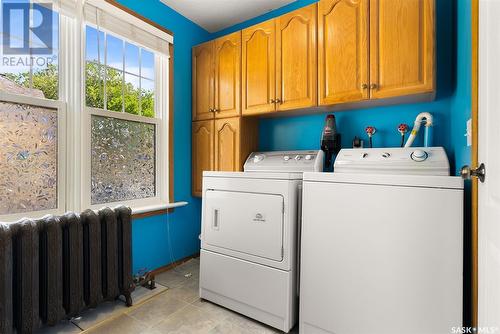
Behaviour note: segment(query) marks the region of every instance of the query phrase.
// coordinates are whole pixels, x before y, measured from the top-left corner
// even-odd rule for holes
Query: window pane
[[[86,105],[90,107],[104,109],[104,68],[106,67],[95,62],[86,61],[86,82],[85,86],[86,90]]]
[[[34,64],[33,68],[32,81],[32,86],[33,90],[37,90],[42,92],[43,97],[54,100],[58,99],[59,86],[58,73],[58,50],[52,50],[53,54],[51,56],[50,61],[46,63]]]
[[[29,3],[17,1],[19,8],[7,11],[4,15],[4,19],[10,19],[9,31],[3,31],[3,25],[1,25],[2,33],[7,35],[7,44],[3,45],[4,39],[0,38],[0,48],[2,61],[0,65],[0,90],[15,94],[58,100],[59,80],[58,74],[59,34],[59,15],[44,6],[33,4],[33,25],[38,27],[36,31],[29,29],[29,20],[24,20],[29,12]],[[23,32],[27,30],[32,39],[31,43],[25,41]],[[8,46],[14,49],[7,54],[3,53]]]
[[[144,49],[141,49],[141,76],[150,79],[154,80],[154,76],[155,72],[154,70],[155,66],[154,54]]]
[[[20,213],[52,209],[57,208],[57,110],[5,102],[0,102],[0,215]]]
[[[123,72],[113,68],[107,67],[106,83],[107,103],[107,110],[121,112],[123,111]]]
[[[100,61],[101,64],[104,64],[104,32],[98,31],[92,27],[88,26],[86,28],[86,60],[96,62]]]
[[[141,111],[143,116],[150,117],[155,117],[154,106],[154,81],[142,78],[141,81],[141,88],[142,92],[141,101]]]
[[[124,97],[125,107],[125,112],[136,115],[140,115],[139,98],[139,82],[140,80],[138,76],[133,75],[125,73],[125,78]]]
[[[107,61],[107,66],[112,67],[116,69],[123,70],[123,41],[111,35],[107,34],[107,56],[106,63]]]
[[[136,46],[126,42],[125,47],[125,71],[132,74],[139,75],[139,48]]]
[[[91,204],[101,204],[126,200],[154,197],[156,192],[155,187],[155,125],[92,115],[91,151]]]

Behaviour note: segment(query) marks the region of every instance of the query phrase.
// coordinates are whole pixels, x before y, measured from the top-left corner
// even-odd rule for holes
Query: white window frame
[[[83,90],[81,110],[83,115],[82,128],[82,177],[83,181],[82,188],[81,208],[97,209],[107,206],[125,205],[131,207],[134,212],[141,212],[165,209],[169,207],[169,144],[168,140],[169,122],[169,57],[150,50],[155,56],[155,67],[154,118],[130,114],[123,112],[109,111],[85,106],[85,83],[86,77],[85,72],[86,52],[85,44],[86,38],[85,33],[87,25],[96,28],[91,24],[83,22],[82,29],[82,51],[81,55],[82,69],[82,84]],[[91,121],[92,115],[100,116],[155,125],[155,168],[156,172],[155,179],[155,196],[153,197],[98,204],[91,204]],[[105,30],[99,29],[137,46],[142,47],[139,43]],[[105,67],[108,64],[100,64]]]
[[[169,87],[169,67],[170,57],[153,51],[155,55],[155,94],[154,98],[155,118],[90,108],[85,106],[85,66],[86,62],[85,37],[85,28],[87,24],[83,17],[83,0],[52,0],[57,6],[53,9],[59,12],[59,100],[52,100],[8,93],[0,90],[0,101],[10,102],[57,109],[58,119],[58,143],[57,208],[51,210],[33,211],[15,214],[0,215],[0,221],[15,221],[25,217],[36,218],[49,214],[60,215],[67,211],[79,212],[86,209],[97,209],[107,206],[125,205],[131,207],[134,213],[139,213],[180,206],[188,203],[169,203],[169,120],[169,96],[171,87]],[[156,166],[155,187],[156,193],[154,197],[101,204],[91,205],[91,115],[116,118],[155,125],[155,160]],[[173,37],[153,27],[147,23],[105,2],[86,0],[96,4],[104,3],[101,8],[112,10],[117,16],[135,24],[140,28],[166,38],[165,42],[173,44]],[[140,43],[124,38],[110,31],[109,33],[141,47]]]
[[[67,209],[67,138],[67,104],[65,101],[64,83],[68,81],[66,68],[62,65],[60,60],[58,66],[59,83],[58,100],[53,100],[25,95],[14,94],[3,91],[0,91],[0,101],[8,103],[22,104],[31,106],[57,110],[57,184],[57,203],[56,208],[52,209],[32,211],[17,213],[0,215],[0,221],[8,222],[17,220],[28,217],[42,217],[49,214],[58,215],[63,214]],[[61,37],[61,33],[64,29],[68,29],[67,21],[63,19],[63,14],[59,12],[59,35],[58,56],[61,60],[65,55],[66,46]]]

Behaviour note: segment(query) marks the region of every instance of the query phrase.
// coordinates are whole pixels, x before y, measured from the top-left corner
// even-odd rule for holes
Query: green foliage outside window
[[[142,115],[148,117],[154,117],[154,93],[152,90],[140,89],[129,83],[123,81],[123,75],[121,71],[108,67],[107,70],[106,90],[107,94],[107,110],[121,112],[123,104],[125,112],[136,115]],[[104,109],[104,83],[103,79],[105,66],[92,62],[86,62],[86,105],[95,108]],[[58,100],[58,73],[57,66],[53,64],[49,64],[47,68],[34,71],[32,76],[33,88],[43,92],[46,99]],[[29,72],[22,72],[18,74],[6,74],[5,76],[9,79],[24,87],[30,88]]]
[[[44,93],[45,98],[53,100],[58,100],[58,70],[56,64],[48,64],[47,68],[35,70],[32,77],[33,85],[31,88],[40,90]],[[12,81],[13,81],[22,86],[30,89],[29,71],[16,74],[12,73],[6,73],[5,77]]]

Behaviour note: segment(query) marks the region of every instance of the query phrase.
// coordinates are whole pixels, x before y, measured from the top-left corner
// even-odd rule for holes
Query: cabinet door
[[[241,49],[241,32],[237,32],[227,36],[221,37],[215,41],[215,114],[216,118],[220,118],[236,116],[240,116],[240,105]]]
[[[308,6],[284,15],[277,18],[276,57],[276,73],[277,79],[276,84],[277,110],[287,110],[291,109],[312,107],[317,105],[317,55],[316,30],[317,4]]]
[[[275,105],[274,101],[276,97],[275,92],[276,85],[275,76],[275,20],[270,20],[246,29],[242,31],[242,113],[245,115],[267,113],[275,110]]]
[[[318,4],[318,37],[319,105],[325,105],[369,99],[369,60],[368,56],[369,40],[369,0],[321,0]]]
[[[435,70],[435,5],[434,0],[370,0],[370,63],[371,98],[383,98],[397,96],[432,92],[435,87],[435,80],[434,76]]]
[[[211,120],[207,121],[192,122],[192,192],[194,196],[202,196],[202,177],[203,171],[209,171],[214,170],[214,121]]]
[[[214,63],[213,59],[214,47],[214,42],[212,41],[200,45],[193,48],[192,55],[192,86],[193,120],[201,120],[210,119],[214,117],[211,111],[214,107]]]
[[[240,118],[236,117],[237,118],[221,119],[217,119],[215,122],[215,170],[220,171],[240,171],[242,163],[240,160]]]

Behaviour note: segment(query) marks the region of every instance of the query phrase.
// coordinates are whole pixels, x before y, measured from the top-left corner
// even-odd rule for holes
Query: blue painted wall
[[[197,25],[163,4],[158,0],[119,0],[119,2],[145,17],[152,20],[173,32],[174,36],[174,197],[176,201],[189,201],[189,206],[176,209],[173,214],[158,216],[135,220],[133,224],[133,269],[135,273],[142,268],[153,269],[163,266],[175,260],[191,255],[199,251],[200,209],[200,201],[191,197],[191,47],[209,38],[209,33]],[[170,242],[167,236],[170,229]]]
[[[416,115],[423,111],[431,112],[435,117],[434,138],[434,145],[445,147],[450,159],[453,172],[469,161],[470,151],[466,146],[466,141],[464,137],[466,120],[470,117],[470,0],[437,0],[436,4],[437,70],[437,96],[433,102],[400,105],[335,112],[338,128],[342,135],[342,147],[350,147],[355,135],[367,140],[364,130],[367,125],[375,126],[378,131],[374,138],[374,147],[399,146],[400,138],[397,127],[401,122],[412,126]],[[259,138],[261,150],[319,149],[321,132],[324,122],[325,114],[281,118],[261,118]],[[291,4],[211,35],[212,39],[253,25],[315,2],[314,0],[298,0]],[[423,144],[422,135],[414,145]]]
[[[175,57],[174,68],[175,101],[174,112],[174,177],[175,200],[188,200],[191,205],[176,210],[173,214],[147,218],[133,221],[133,249],[134,271],[144,268],[153,269],[167,264],[174,260],[196,253],[199,249],[200,214],[201,206],[200,200],[191,196],[191,47],[197,44],[250,26],[312,3],[317,0],[298,0],[286,6],[211,35],[195,24],[156,0],[118,0],[124,5],[174,32]],[[364,128],[368,125],[373,125],[379,130],[374,140],[374,146],[398,146],[400,139],[395,127],[402,122],[412,125],[415,117],[419,112],[428,111],[435,115],[434,144],[446,147],[454,171],[469,161],[470,151],[463,136],[465,132],[465,122],[470,116],[470,0],[437,0],[437,96],[433,102],[335,112],[344,147],[350,147],[352,138],[356,135],[364,137]],[[260,150],[307,149],[318,149],[320,136],[325,114],[303,116],[261,119],[260,130]],[[170,228],[170,242],[167,236]]]

